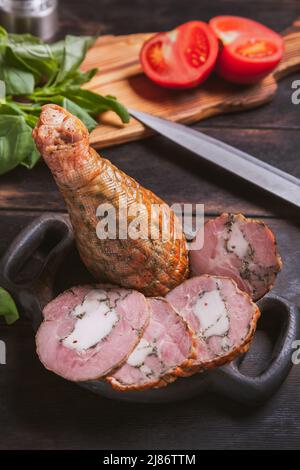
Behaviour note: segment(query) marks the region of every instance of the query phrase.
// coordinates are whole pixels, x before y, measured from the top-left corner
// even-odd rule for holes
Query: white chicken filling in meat
[[[199,297],[193,307],[194,315],[198,318],[200,327],[200,335],[207,339],[212,336],[225,336],[229,330],[229,321],[228,314],[225,303],[220,294],[220,290],[215,290],[213,291],[205,292]]]
[[[116,310],[110,306],[109,300],[104,290],[94,289],[89,292],[82,303],[76,306],[70,314],[70,316],[77,319],[73,330],[62,342],[64,346],[70,349],[75,349],[79,351],[86,350],[94,346],[109,334],[119,319]]]
[[[247,256],[249,247],[249,244],[241,230],[239,224],[235,222],[230,227],[230,233],[229,237],[226,241],[226,247],[229,252],[233,252],[234,253],[241,259],[242,259]]]
[[[146,358],[148,356],[154,352],[154,345],[148,342],[146,339],[142,338],[137,346],[128,358],[127,363],[131,366],[135,367],[139,367],[143,365]]]

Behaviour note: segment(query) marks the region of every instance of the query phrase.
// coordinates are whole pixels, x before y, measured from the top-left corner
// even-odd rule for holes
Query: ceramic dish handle
[[[36,329],[41,321],[41,313],[42,309],[53,297],[53,287],[55,276],[60,265],[73,243],[73,235],[71,226],[67,218],[62,215],[54,214],[45,214],[34,221],[22,231],[12,243],[1,262],[0,269],[0,285],[9,291],[17,302],[20,308],[21,315],[23,311],[31,320],[35,329]]]
[[[267,368],[259,375],[255,377],[245,375],[239,368],[239,360],[235,361],[215,371],[213,379],[213,386],[216,391],[221,393],[241,402],[255,405],[271,396],[281,384],[287,376],[292,365],[293,342],[300,338],[299,327],[299,311],[295,305],[278,296],[269,294],[259,302],[259,306],[262,312],[262,317],[265,315],[277,315],[276,319],[280,324],[280,333],[274,346],[272,357]]]

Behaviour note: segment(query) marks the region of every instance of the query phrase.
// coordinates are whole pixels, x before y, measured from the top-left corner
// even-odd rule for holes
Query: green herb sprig
[[[0,286],[0,316],[4,316],[5,320],[8,325],[12,324],[19,319],[19,314],[15,303],[13,299],[9,293],[4,289]]]
[[[86,72],[79,71],[79,67],[85,57],[87,50],[92,46],[94,39],[87,36],[78,37],[69,35],[63,40],[50,45],[33,36],[27,34],[21,35],[9,34],[0,25],[0,175],[6,173],[20,164],[30,169],[34,167],[40,156],[31,135],[32,129],[36,124],[42,106],[46,103],[54,103],[60,105],[81,119],[90,131],[96,127],[97,123],[95,117],[104,111],[111,110],[115,112],[125,124],[129,121],[129,115],[125,107],[112,96],[102,96],[81,88],[83,84],[91,80],[98,70],[94,68]]]

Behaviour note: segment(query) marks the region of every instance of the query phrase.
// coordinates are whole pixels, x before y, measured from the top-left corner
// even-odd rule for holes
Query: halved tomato
[[[209,22],[215,33],[222,42],[223,46],[218,59],[216,70],[219,75],[231,82],[244,84],[257,82],[274,70],[280,61],[283,55],[284,45],[282,37],[265,26],[252,20],[240,17],[223,16],[214,18]]]
[[[242,35],[257,34],[271,34],[278,35],[276,33],[267,27],[262,24],[251,19],[246,18],[237,16],[218,16],[213,18],[208,22],[215,34],[221,41],[225,45],[230,44],[237,39]]]
[[[193,87],[201,83],[208,77],[215,65],[218,53],[218,42],[214,34],[206,23],[199,21],[192,21],[181,25],[169,32],[165,32],[157,34],[144,43],[140,55],[141,64],[146,75],[153,81],[161,86],[173,88],[186,88]]]

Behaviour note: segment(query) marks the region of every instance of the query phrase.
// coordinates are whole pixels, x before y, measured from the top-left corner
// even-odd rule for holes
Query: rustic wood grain
[[[300,130],[300,124],[299,115],[300,105],[293,104],[291,99],[293,90],[292,87],[293,82],[299,79],[299,73],[294,73],[278,82],[278,90],[271,102],[263,106],[243,112],[227,114],[226,116],[221,115],[206,119],[198,124],[202,127],[216,127],[239,128],[266,129],[275,131],[280,130]]]
[[[146,141],[123,145],[103,151],[103,155],[146,187],[152,190],[169,203],[204,203],[206,213],[217,213],[228,210],[234,212],[241,211],[248,214],[295,216],[296,212],[294,208],[256,188],[221,170],[210,166],[193,155],[159,136]],[[299,130],[278,130],[260,129],[202,128],[199,123],[196,128],[254,155],[300,178],[300,171],[298,163],[299,154],[295,144],[298,139]],[[8,209],[39,210],[65,210],[65,204],[48,169],[42,161],[32,172],[20,167],[13,172],[1,177],[0,207]]]
[[[299,449],[299,384],[299,373],[296,366],[282,387],[267,403],[255,409],[250,409],[215,395],[208,394],[180,403],[161,405],[126,404],[107,400],[85,391],[45,370],[36,357],[32,331],[29,325],[20,325],[13,328],[2,328],[0,337],[5,340],[8,348],[8,364],[1,367],[0,379],[1,393],[0,405],[2,438],[0,444],[0,449],[124,449],[203,449],[287,449],[291,448]]]
[[[99,72],[85,87],[103,95],[112,94],[128,107],[184,123],[192,123],[219,114],[228,113],[259,106],[271,100],[275,94],[277,89],[276,81],[300,67],[300,34],[295,23],[293,31],[284,33],[285,51],[282,61],[273,76],[268,77],[257,85],[240,87],[228,83],[212,75],[204,84],[191,90],[168,90],[154,84],[143,74],[139,59],[139,53],[144,41],[151,37],[150,33],[124,36],[101,36],[89,51],[82,67],[84,71],[98,66]],[[114,113],[110,112],[100,115],[101,124],[92,133],[90,139],[92,145],[97,148],[102,148],[146,137],[152,133],[140,123],[132,118],[129,124],[123,125]]]

